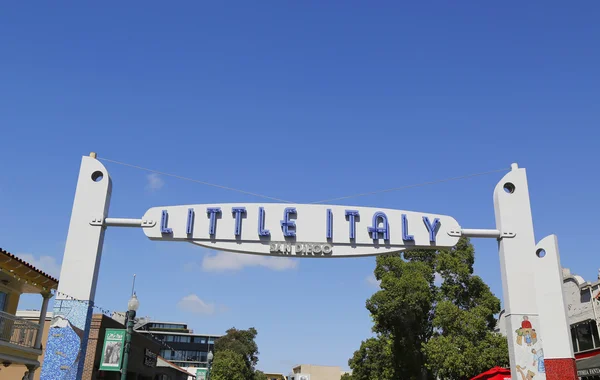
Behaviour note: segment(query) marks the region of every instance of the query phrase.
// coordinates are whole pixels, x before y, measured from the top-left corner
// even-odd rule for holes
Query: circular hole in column
[[[91,177],[94,182],[100,182],[103,178],[103,173],[100,171],[95,171],[92,175]]]
[[[539,249],[536,251],[536,255],[540,258],[541,258],[545,257],[546,253],[544,249]]]
[[[515,185],[509,182],[508,182],[504,184],[503,188],[505,192],[510,194],[514,193],[515,189]]]

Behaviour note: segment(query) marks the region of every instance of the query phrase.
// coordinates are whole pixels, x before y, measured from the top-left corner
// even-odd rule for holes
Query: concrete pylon
[[[41,379],[54,379],[77,380],[82,378],[83,370],[92,314],[105,229],[101,224],[96,223],[92,224],[92,220],[102,220],[107,216],[111,194],[111,179],[105,167],[92,155],[82,158],[60,276],[60,280],[53,309],[53,317],[45,350]]]

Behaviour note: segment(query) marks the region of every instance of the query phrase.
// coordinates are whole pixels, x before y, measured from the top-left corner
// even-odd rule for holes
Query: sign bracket
[[[498,239],[509,238],[514,238],[516,235],[516,233],[507,231],[502,232],[496,229],[454,229],[449,231],[448,230],[448,235],[454,237],[459,237],[463,236],[467,237],[484,238],[494,238]]]

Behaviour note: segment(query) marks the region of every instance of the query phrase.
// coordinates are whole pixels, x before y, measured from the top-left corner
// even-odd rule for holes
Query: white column
[[[544,354],[547,379],[570,380],[576,379],[576,366],[570,331],[570,325],[568,319],[567,308],[564,302],[562,268],[560,260],[557,237],[553,235],[549,235],[540,241],[536,247],[536,288],[537,302],[540,319],[541,330],[547,332],[544,336]]]
[[[526,171],[513,164],[512,169],[497,185],[494,191],[494,199],[496,226],[500,232],[515,233],[514,237],[502,238],[499,243],[499,247],[506,326],[512,379],[522,378],[518,375],[523,372],[526,376],[531,372],[536,380],[546,379],[546,374],[533,364],[534,360],[533,350],[538,351],[542,349],[543,332],[540,326],[536,299],[535,280],[536,267],[535,242]]]
[[[56,300],[67,299],[62,293],[79,300],[94,301],[105,230],[105,226],[91,225],[92,219],[104,220],[108,213],[112,184],[107,170],[99,161],[92,157],[83,157],[81,164],[63,259],[57,296]]]
[[[43,333],[45,322],[48,306],[49,301],[52,296],[52,293],[42,293],[43,301],[38,322],[39,326],[34,345],[34,349],[35,348],[40,350]]]
[[[50,327],[41,374],[42,379],[80,380],[82,376],[92,314],[92,308],[95,295],[105,230],[103,224],[92,221],[103,220],[107,217],[112,186],[110,177],[105,167],[92,155],[82,158],[61,270],[57,296],[54,305],[53,322]],[[74,332],[80,341],[78,347],[68,340],[68,336],[73,337]]]

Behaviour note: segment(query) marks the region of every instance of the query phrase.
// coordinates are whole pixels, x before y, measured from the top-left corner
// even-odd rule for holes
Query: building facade
[[[267,380],[287,380],[287,378],[284,374],[278,373],[269,373],[265,372],[265,376],[267,377]]]
[[[582,277],[571,273],[569,269],[563,267],[563,293],[567,311],[571,332],[572,344],[576,359],[582,359],[600,354],[600,338],[598,333],[600,320],[600,270],[597,279],[592,282],[585,281]],[[504,318],[504,311],[501,311],[496,331],[506,336],[506,326]]]
[[[155,354],[160,353],[161,343],[146,336],[134,332],[132,337],[130,354],[127,373],[128,379],[145,380],[188,380],[190,373],[162,358],[158,357],[155,365],[149,365],[146,357],[148,352]],[[100,364],[106,329],[125,329],[124,325],[113,319],[102,314],[93,314],[84,364],[84,370],[82,380],[94,380],[98,379],[109,380],[120,380],[121,372],[100,371]],[[16,364],[0,371],[0,379],[21,379],[26,368],[22,365]],[[40,311],[17,311],[17,317],[29,321],[37,320],[40,315]],[[52,320],[52,313],[48,313],[45,318],[42,347],[46,347],[46,343]],[[32,380],[40,380],[40,371],[36,371]],[[39,356],[42,367],[43,365],[43,356]]]
[[[302,364],[293,368],[292,371],[288,377],[288,380],[340,380],[342,375],[347,372],[341,370],[341,367],[337,366],[323,366],[306,364]]]
[[[159,355],[176,365],[185,369],[189,372],[195,374],[197,368],[208,368],[208,353],[212,351],[214,353],[214,346],[216,341],[220,335],[196,334],[184,323],[167,322],[161,321],[141,320],[135,327],[135,331],[139,333],[151,336],[164,343]]]
[[[44,329],[45,315],[51,295],[51,291],[56,290],[58,286],[58,280],[4,250],[0,249],[0,364],[0,379],[33,379],[36,374],[39,378],[39,369],[42,352],[43,338],[48,334]],[[41,310],[36,319],[32,320],[22,318],[16,315],[21,294],[39,294],[41,298]],[[6,374],[13,372],[15,377],[10,377]]]

